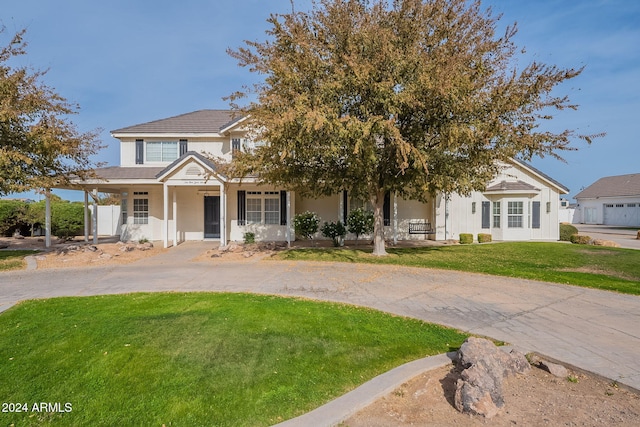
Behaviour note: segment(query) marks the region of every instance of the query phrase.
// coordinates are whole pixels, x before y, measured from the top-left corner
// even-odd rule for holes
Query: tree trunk
[[[373,255],[378,256],[383,256],[387,255],[384,236],[384,199],[385,191],[382,189],[378,189],[375,195],[372,196],[371,201],[374,208],[374,237],[373,241],[374,245],[373,250]]]

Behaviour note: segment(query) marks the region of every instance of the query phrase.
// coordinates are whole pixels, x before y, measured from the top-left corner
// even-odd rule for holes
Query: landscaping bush
[[[243,239],[245,244],[250,244],[255,243],[255,233],[251,232],[247,232],[243,234]]]
[[[460,240],[459,238],[460,244],[472,244],[473,242],[473,234],[467,233],[460,233]]]
[[[351,211],[348,216],[347,221],[347,228],[349,232],[356,235],[356,241],[358,240],[360,235],[367,234],[373,232],[374,228],[374,217],[372,212],[365,210],[361,208],[358,208]]]
[[[591,243],[593,238],[589,237],[591,236],[574,234],[575,235],[572,235],[570,239],[571,243],[578,244],[582,244],[587,245]]]
[[[12,235],[17,230],[22,230],[25,226],[25,215],[28,207],[28,203],[17,200],[0,200],[0,235],[8,237]]]
[[[80,203],[59,202],[51,204],[51,233],[57,237],[65,239],[74,236],[83,234],[84,224],[84,206]]]
[[[560,241],[567,241],[567,242],[571,241],[571,236],[574,235],[578,234],[578,229],[574,226],[570,224],[562,223],[564,224],[560,224]]]
[[[313,212],[307,211],[303,213],[294,216],[294,229],[296,234],[302,238],[307,239],[312,239],[314,234],[318,231],[319,223],[319,217]]]
[[[346,229],[341,221],[335,222],[329,222],[331,223],[324,222],[324,223],[321,229],[321,232],[324,237],[331,238],[333,241],[333,245],[336,247],[341,246],[342,240],[346,234]]]
[[[491,234],[483,233],[479,233],[478,236],[478,242],[481,243],[492,242],[492,236]]]

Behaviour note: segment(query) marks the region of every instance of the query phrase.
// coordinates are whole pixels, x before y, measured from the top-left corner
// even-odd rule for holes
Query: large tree
[[[16,66],[19,57],[26,53],[26,44],[23,38],[26,31],[22,30],[10,38],[9,42],[0,48],[0,195],[35,189],[49,189],[67,184],[72,177],[84,178],[91,175],[94,164],[91,158],[101,147],[97,138],[98,131],[80,133],[69,119],[69,115],[77,113],[78,107],[70,103],[40,81],[47,71],[32,70],[25,66]],[[0,36],[5,35],[5,29],[0,27]]]
[[[262,179],[312,197],[334,194],[342,190],[369,200],[375,211],[374,254],[384,255],[383,206],[385,193],[391,190],[408,199],[425,200],[438,192],[466,194],[483,188],[496,175],[500,161],[549,155],[559,157],[558,151],[571,149],[572,129],[557,133],[541,130],[540,121],[551,119],[554,110],[575,109],[567,97],[554,95],[555,86],[580,74],[583,69],[564,69],[534,61],[521,69],[517,68],[518,50],[512,39],[516,32],[515,23],[500,37],[495,36],[499,18],[481,7],[480,1],[446,0],[316,0],[310,11],[270,16],[266,42],[247,41],[245,46],[229,52],[242,65],[264,76],[264,81],[230,96],[233,105],[251,118],[253,136],[269,142],[247,155],[240,155],[236,166],[241,173],[256,172]],[[240,108],[239,100],[255,94],[256,100]]]

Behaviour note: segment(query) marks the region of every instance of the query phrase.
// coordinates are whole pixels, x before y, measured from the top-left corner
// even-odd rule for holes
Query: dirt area
[[[528,426],[609,426],[614,425],[635,426],[640,425],[640,394],[624,389],[613,382],[583,373],[573,373],[567,378],[558,378],[535,366],[527,375],[508,378],[504,384],[505,403],[502,413],[490,419],[462,414],[455,409],[453,402],[458,372],[450,365],[424,374],[413,379],[344,422],[342,427],[443,426],[488,426],[499,427],[519,425]]]
[[[44,238],[40,237],[26,237],[21,239],[11,238],[0,238],[0,247],[8,246],[4,249],[15,250],[36,250],[41,252],[34,253],[38,269],[81,267],[95,265],[126,264],[167,251],[159,245],[154,245],[149,242],[142,244],[138,242],[123,243],[112,239],[99,239],[98,244],[94,246],[91,240],[88,244],[81,238],[64,241],[53,238],[51,248],[46,248]]]

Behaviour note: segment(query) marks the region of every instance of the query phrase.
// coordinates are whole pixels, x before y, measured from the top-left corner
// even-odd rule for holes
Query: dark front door
[[[204,196],[204,238],[220,238],[220,196]]]

